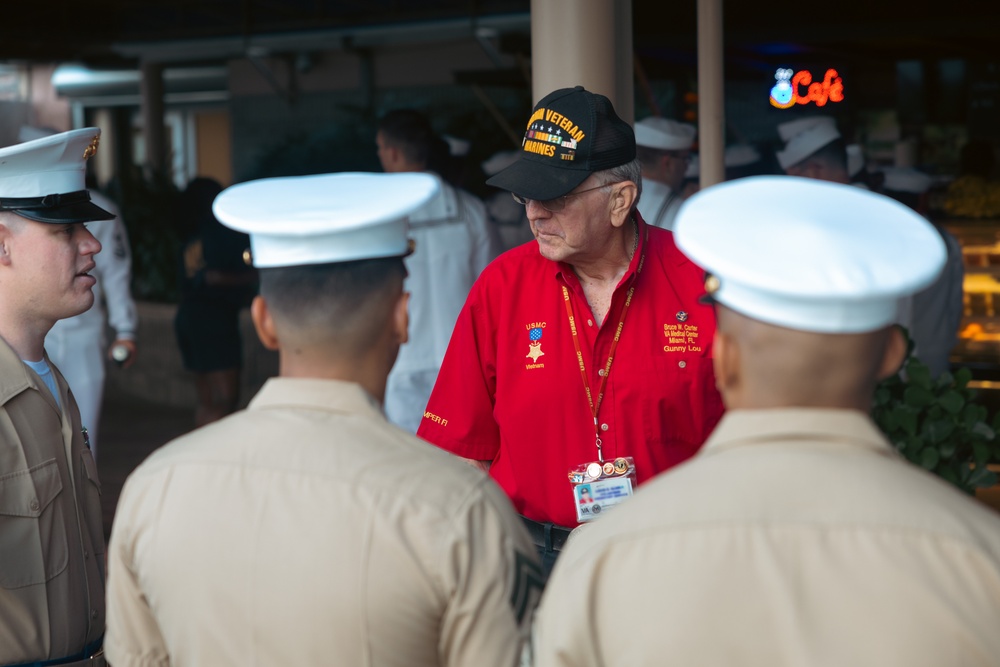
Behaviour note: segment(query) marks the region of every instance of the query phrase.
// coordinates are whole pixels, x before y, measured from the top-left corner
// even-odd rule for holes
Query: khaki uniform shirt
[[[641,488],[634,497],[576,535],[558,561],[538,612],[534,644],[536,665],[707,665],[948,666],[1000,664],[1000,515],[900,458],[866,415],[856,411],[793,409],[728,412],[699,455]]]
[[[53,372],[60,394],[60,405],[39,376],[26,366],[6,343],[0,340],[0,665],[57,659],[75,655],[100,638],[104,630],[105,549],[100,500],[100,486],[94,462],[82,435],[78,409],[65,381],[53,366]]]
[[[188,434],[151,455],[127,480],[117,511],[110,543],[108,661],[116,667],[158,665],[210,667],[260,665],[414,666],[419,665],[514,666],[520,653],[522,631],[538,593],[536,552],[505,496],[485,475],[386,422],[376,402],[356,384],[328,380],[271,379],[243,412]]]

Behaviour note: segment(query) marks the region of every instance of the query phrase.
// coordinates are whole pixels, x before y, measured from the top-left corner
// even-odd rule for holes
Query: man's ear
[[[740,350],[737,340],[717,328],[713,339],[712,358],[716,386],[722,396],[727,407],[737,402],[741,384],[741,373]]]
[[[638,193],[638,189],[635,183],[629,181],[625,181],[616,185],[610,200],[610,215],[613,226],[619,227],[628,221],[635,201]]]
[[[392,328],[396,338],[396,342],[400,345],[405,344],[408,340],[408,326],[409,322],[408,305],[410,293],[405,291],[400,294],[394,308],[392,322]]]
[[[271,350],[278,350],[279,346],[279,340],[273,318],[271,314],[265,298],[259,295],[254,298],[250,309],[252,321],[259,339],[266,349]]]
[[[879,367],[877,379],[882,380],[898,373],[906,359],[908,347],[907,341],[900,326],[892,325],[889,337],[885,344],[882,360]]]
[[[0,265],[11,265],[10,245],[13,237],[13,230],[5,224],[0,223]]]

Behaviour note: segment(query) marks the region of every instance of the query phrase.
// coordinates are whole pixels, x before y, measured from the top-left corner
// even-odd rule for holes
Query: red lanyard
[[[595,402],[588,373],[586,371],[585,363],[569,292],[565,285],[561,286],[567,312],[571,333],[586,394],[594,422],[595,438],[599,461],[603,462],[602,444],[598,423],[598,416],[616,349],[622,333],[626,316],[635,290],[634,282],[628,292],[603,371],[598,373],[601,377]],[[645,246],[640,259],[636,273],[640,274],[644,260]]]

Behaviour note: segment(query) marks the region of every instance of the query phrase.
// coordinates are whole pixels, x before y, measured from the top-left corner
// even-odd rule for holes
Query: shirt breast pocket
[[[65,526],[66,518],[61,504],[53,502],[62,491],[63,487],[58,465],[54,458],[32,468],[0,476],[0,588],[14,589],[43,583],[52,579],[66,568],[68,563],[68,544]]]

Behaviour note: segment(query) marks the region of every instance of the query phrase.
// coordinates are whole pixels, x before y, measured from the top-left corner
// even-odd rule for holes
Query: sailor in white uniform
[[[660,117],[649,117],[635,123],[636,155],[642,167],[642,194],[638,206],[642,218],[648,223],[671,231],[674,219],[683,201],[681,189],[688,166],[692,159],[692,149],[697,129],[693,125],[681,123]]]

